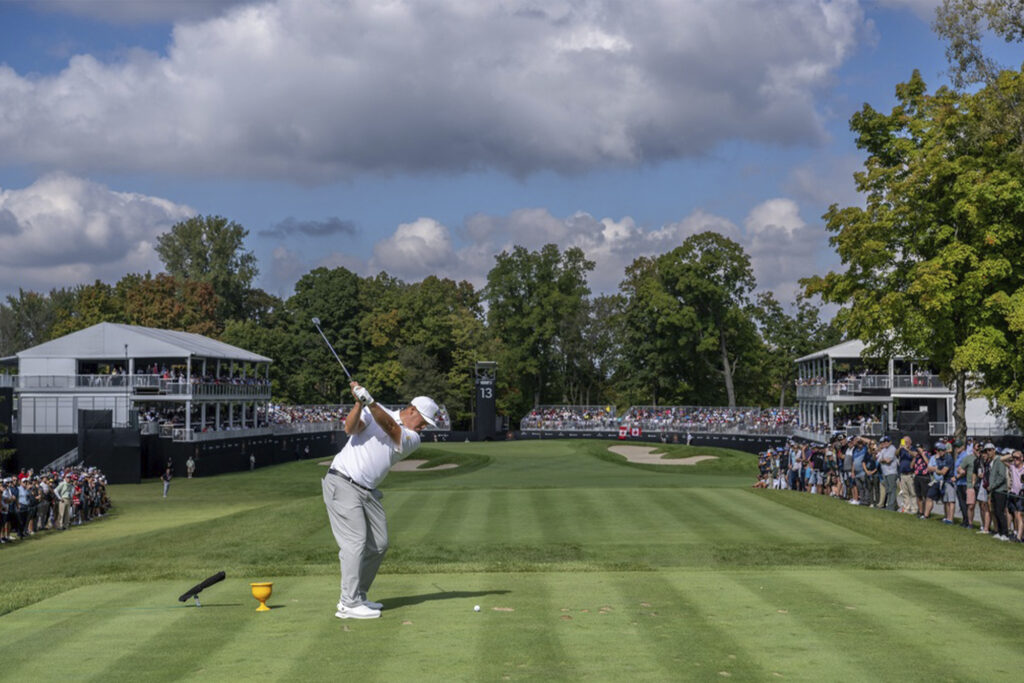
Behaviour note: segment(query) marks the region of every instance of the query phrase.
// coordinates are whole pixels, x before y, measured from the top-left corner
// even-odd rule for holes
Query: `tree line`
[[[275,359],[270,371],[274,399],[291,405],[348,401],[347,380],[310,321],[315,316],[350,371],[383,401],[398,402],[424,392],[447,404],[456,426],[467,426],[472,412],[473,366],[479,360],[498,361],[498,411],[517,419],[538,403],[629,404],[769,405],[793,403],[794,358],[838,339],[838,332],[820,319],[817,308],[804,300],[790,313],[771,294],[753,295],[756,286],[748,256],[738,243],[711,231],[695,235],[669,253],[635,259],[616,294],[593,295],[586,281],[594,265],[579,248],[560,249],[552,243],[534,251],[519,246],[497,255],[484,287],[432,276],[410,283],[383,273],[364,278],[344,268],[317,268],[300,277],[290,297],[281,299],[252,286],[259,269],[255,256],[244,248],[247,229],[220,216],[198,216],[176,224],[156,242],[165,272],[126,275],[114,284],[99,282],[45,292],[21,291],[0,304],[0,351],[4,356],[103,321],[182,330],[210,336]]]

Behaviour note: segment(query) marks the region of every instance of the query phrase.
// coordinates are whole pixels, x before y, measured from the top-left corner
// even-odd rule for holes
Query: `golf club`
[[[316,328],[334,356],[338,361],[349,380],[352,381],[352,378],[348,370],[323,332],[320,326],[320,321],[318,317],[313,317],[312,322]]]
[[[194,599],[196,607],[202,607],[198,595],[201,591],[208,587],[225,579],[225,572],[221,571],[216,574],[209,577],[193,587],[179,597],[178,599],[181,603],[187,601],[190,597]]]

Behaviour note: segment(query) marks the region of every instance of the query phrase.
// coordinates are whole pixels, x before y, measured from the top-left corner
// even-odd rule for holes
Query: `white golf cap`
[[[419,412],[425,421],[432,427],[437,427],[436,419],[439,411],[437,403],[431,398],[424,396],[419,396],[412,399],[411,403]]]

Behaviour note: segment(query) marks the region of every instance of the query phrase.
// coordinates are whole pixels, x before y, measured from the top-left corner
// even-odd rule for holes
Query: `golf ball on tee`
[[[479,605],[475,605],[473,609],[474,609],[475,612],[479,612],[480,611],[480,607]]]

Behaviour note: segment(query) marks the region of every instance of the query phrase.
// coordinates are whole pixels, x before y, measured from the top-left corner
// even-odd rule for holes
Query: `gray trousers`
[[[897,510],[897,488],[898,474],[892,474],[890,475],[883,475],[882,479],[885,490],[885,508],[891,511]]]
[[[333,534],[338,545],[341,570],[341,604],[347,607],[359,605],[366,598],[370,587],[375,578],[388,547],[388,538],[385,514],[381,501],[383,495],[377,490],[369,491],[362,489],[334,474],[328,474],[322,479],[323,496]]]

